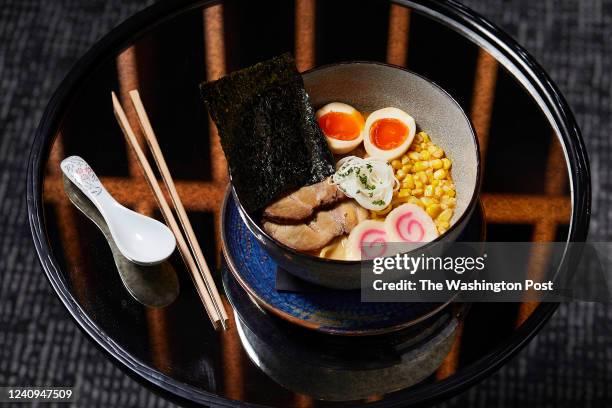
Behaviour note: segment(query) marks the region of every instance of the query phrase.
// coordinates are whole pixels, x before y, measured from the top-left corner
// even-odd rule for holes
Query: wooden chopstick
[[[153,129],[139,94],[138,90],[131,90],[129,94],[136,110],[140,125],[155,162],[161,174],[163,180],[168,191],[182,227],[199,268],[207,284],[207,287],[216,307],[222,323],[226,323],[229,319],[216,286],[193,229],[178,193]]]
[[[213,299],[210,297],[204,281],[190,252],[186,242],[167,202],[151,167],[137,140],[135,135],[129,123],[126,115],[115,93],[112,91],[112,98],[115,115],[122,130],[125,136],[137,157],[147,180],[154,193],[156,199],[162,211],[164,218],[175,236],[181,254],[190,272],[198,293],[205,307],[205,309],[215,329],[218,330],[222,319],[215,308]]]

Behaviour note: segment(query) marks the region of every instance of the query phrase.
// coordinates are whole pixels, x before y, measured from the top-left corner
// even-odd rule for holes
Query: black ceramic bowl
[[[438,244],[456,241],[467,223],[477,202],[481,183],[480,158],[478,140],[467,116],[451,95],[429,80],[408,70],[386,64],[369,62],[348,62],[320,67],[303,73],[303,77],[306,90],[314,107],[318,108],[330,102],[345,102],[365,113],[389,106],[397,107],[407,112],[415,118],[418,131],[426,131],[435,143],[443,148],[453,162],[452,173],[457,192],[457,205],[449,230],[430,243],[419,248],[418,251],[435,251]],[[358,289],[361,284],[361,269],[366,261],[347,261],[327,259],[294,250],[279,242],[264,231],[255,216],[250,215],[240,204],[239,198],[233,189],[242,217],[246,225],[269,254],[282,268],[304,280],[334,289]]]

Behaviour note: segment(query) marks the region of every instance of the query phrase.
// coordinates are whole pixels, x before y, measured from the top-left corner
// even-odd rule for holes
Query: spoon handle
[[[73,183],[100,209],[102,202],[107,200],[110,196],[91,167],[88,164],[85,160],[78,156],[70,156],[62,161],[60,166],[63,172],[69,179]]]

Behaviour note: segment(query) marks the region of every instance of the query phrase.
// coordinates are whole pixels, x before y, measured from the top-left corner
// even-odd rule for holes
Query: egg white
[[[332,152],[336,154],[344,154],[349,152],[356,148],[363,140],[363,130],[354,140],[341,140],[325,135],[329,147]],[[324,106],[317,111],[315,115],[317,121],[322,116],[328,113],[333,112],[352,114],[362,114],[350,105],[339,102],[333,102]]]
[[[369,156],[382,159],[389,161],[399,157],[407,151],[411,144],[415,136],[416,124],[414,118],[399,108],[389,107],[373,111],[367,118],[362,134],[365,149]],[[371,140],[370,131],[373,124],[380,119],[396,119],[400,121],[408,127],[408,135],[405,141],[394,149],[386,150],[378,148]]]

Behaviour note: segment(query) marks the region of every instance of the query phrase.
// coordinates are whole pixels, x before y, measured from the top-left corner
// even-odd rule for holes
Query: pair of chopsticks
[[[115,93],[111,92],[115,116],[127,140],[131,146],[160,207],[166,222],[175,236],[179,250],[190,272],[198,293],[216,331],[220,328],[227,329],[228,316],[221,299],[186,212],[179,196],[149,119],[137,90],[131,90],[129,94],[136,111],[141,129],[157,166],[159,170],[186,237],[186,241],[167,202],[153,171],[145,155],[138,142],[125,113]]]

